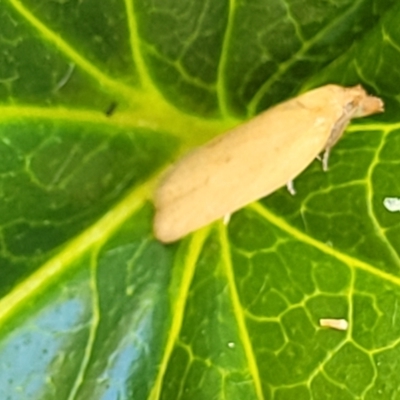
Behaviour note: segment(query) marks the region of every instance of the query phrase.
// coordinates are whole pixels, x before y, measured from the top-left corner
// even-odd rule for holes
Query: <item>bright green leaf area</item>
[[[303,400],[400,399],[400,213],[383,205],[386,197],[400,198],[400,4],[393,0],[122,0],[1,0],[0,17],[0,399],[114,400],[217,400]],[[385,101],[385,113],[353,122],[332,152],[327,174],[316,159],[295,181],[297,195],[291,196],[285,188],[235,213],[227,226],[218,221],[169,246],[159,243],[152,234],[153,191],[162,173],[183,153],[281,101],[323,84],[361,85]],[[322,318],[346,319],[349,329],[344,331],[319,326]]]

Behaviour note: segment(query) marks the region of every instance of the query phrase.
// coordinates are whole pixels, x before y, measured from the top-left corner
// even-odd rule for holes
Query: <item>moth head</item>
[[[349,103],[346,104],[346,110],[350,113],[352,118],[364,117],[372,114],[379,113],[384,111],[384,103],[380,98],[368,95],[361,85],[358,85],[353,87],[347,88],[348,93],[349,97]]]

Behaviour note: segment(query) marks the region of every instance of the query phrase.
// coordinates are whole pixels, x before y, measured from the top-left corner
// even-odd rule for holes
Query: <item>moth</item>
[[[268,195],[286,184],[291,182],[317,157],[323,152],[322,163],[323,169],[327,170],[330,151],[339,139],[352,118],[361,117],[384,111],[382,99],[368,95],[361,86],[347,87],[329,84],[303,94],[268,109],[247,122],[217,137],[186,155],[169,170],[155,192],[154,201],[156,212],[154,220],[154,234],[157,239],[165,243],[173,242],[198,229],[241,208],[250,203]]]

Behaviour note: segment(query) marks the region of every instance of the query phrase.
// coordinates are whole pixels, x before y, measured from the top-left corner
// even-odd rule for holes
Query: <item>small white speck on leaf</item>
[[[393,212],[399,212],[400,210],[400,198],[394,197],[386,197],[383,202],[383,204],[388,211]]]
[[[320,319],[319,322],[321,327],[326,327],[339,330],[347,330],[349,325],[347,320],[343,319],[330,319],[326,318],[328,319]]]

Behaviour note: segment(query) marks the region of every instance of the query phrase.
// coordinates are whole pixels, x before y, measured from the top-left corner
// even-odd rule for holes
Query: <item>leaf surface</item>
[[[392,0],[339,0],[332,2],[288,0],[227,1],[161,0],[114,1],[76,0],[3,0],[0,12],[0,376],[0,399],[193,399],[299,399],[386,399],[399,397],[400,313],[400,214],[384,207],[385,197],[400,197],[398,66],[400,59],[400,5]],[[311,88],[331,82],[346,85],[360,84],[385,100],[386,113],[352,123],[331,154],[329,173],[323,173],[317,160],[295,180],[297,195],[292,197],[284,188],[234,214],[228,226],[219,221],[169,246],[157,242],[152,235],[152,193],[161,174],[178,156],[268,107]],[[344,318],[350,323],[347,332],[319,327],[320,318]]]

